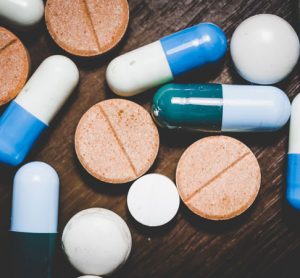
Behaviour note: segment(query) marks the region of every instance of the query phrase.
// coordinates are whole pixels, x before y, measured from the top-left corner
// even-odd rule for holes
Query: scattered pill
[[[43,62],[29,80],[19,94],[16,99],[12,101],[0,118],[0,162],[14,166],[19,164],[23,161],[42,131],[46,129],[51,120],[55,115],[78,83],[79,77],[79,73],[77,67],[69,58],[58,55],[47,57]]]
[[[128,208],[134,219],[144,225],[154,227],[163,225],[171,221],[175,216],[179,208],[180,200],[177,189],[172,180],[165,176],[160,174],[149,174],[141,177],[133,183],[128,192],[127,201]]]
[[[160,126],[172,129],[179,128],[192,130],[205,131],[221,131],[228,132],[271,131],[277,130],[287,123],[290,115],[290,101],[284,92],[276,87],[264,86],[230,85],[212,84],[168,84],[159,89],[153,98],[152,115],[154,119]]]
[[[59,178],[55,170],[47,164],[42,162],[31,162],[21,167],[17,172],[14,178],[13,187],[11,226],[12,253],[12,269],[13,273],[12,277],[51,277],[53,258],[55,251],[57,232],[59,197]]]
[[[300,209],[300,132],[299,128],[300,116],[300,95],[297,95],[295,99],[293,100],[292,104],[292,108],[290,124],[289,139],[288,157],[287,170],[287,187],[286,196],[288,201],[290,205],[296,209]]]
[[[83,56],[93,56],[102,54],[108,51],[118,44],[118,43],[124,35],[126,31],[129,19],[129,9],[127,0],[76,0],[70,1],[52,0],[48,0],[46,4],[45,13],[46,24],[50,34],[57,44],[66,51],[74,55]]]
[[[107,82],[112,91],[121,96],[131,96],[145,91],[151,88],[170,81],[179,75],[189,71],[220,60],[225,54],[227,47],[227,41],[224,32],[217,26],[211,23],[202,23],[165,37],[160,40],[127,53],[116,58],[109,64],[106,73]]]
[[[299,56],[299,40],[295,31],[289,23],[282,18],[278,16],[270,14],[260,14],[251,17],[242,22],[237,28],[233,34],[230,47],[232,59],[239,74],[245,79],[251,82],[259,84],[274,84],[284,79],[293,69],[297,63]]]
[[[43,0],[0,0],[0,17],[5,21],[10,24],[14,27],[21,29],[26,29],[30,28],[39,23],[42,18],[44,14],[44,5]]]
[[[81,274],[98,275],[107,275],[112,273],[121,267],[127,260],[131,250],[132,242],[130,231],[127,225],[123,219],[115,213],[109,210],[101,208],[89,208],[78,213],[70,219],[64,229],[62,237],[62,247],[68,259],[75,269],[77,269]]]
[[[75,136],[75,147],[78,158],[84,168],[94,177],[104,182],[113,183],[125,183],[133,180],[139,177],[149,170],[153,163],[157,155],[159,146],[159,136],[158,131],[150,115],[144,108],[133,102],[121,99],[109,99],[101,102],[93,106],[83,115],[78,125]]]
[[[24,85],[28,77],[30,65],[30,59],[26,49],[20,40],[12,33],[6,29],[0,26],[0,85],[0,106],[8,102],[16,96],[20,92]],[[0,12],[1,10],[1,3],[0,5]]]
[[[179,161],[176,172],[176,182],[180,196],[183,201],[191,211],[204,218],[212,220],[223,220],[230,219],[239,215],[248,209],[255,200],[260,188],[261,177],[259,165],[256,158],[249,148],[237,140],[226,136],[211,136],[199,140],[190,146],[183,154]]]

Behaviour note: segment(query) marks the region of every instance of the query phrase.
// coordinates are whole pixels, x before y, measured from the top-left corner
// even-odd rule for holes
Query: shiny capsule
[[[289,99],[283,91],[275,87],[269,86],[233,85],[209,84],[169,84],[160,88],[154,96],[152,108],[152,114],[155,121],[162,127],[173,129],[184,129],[200,131],[248,132],[276,131],[286,124],[289,118],[291,107]]]
[[[172,34],[161,39],[120,56],[111,61],[106,72],[106,77],[108,84],[112,91],[121,96],[132,96],[143,92],[154,87],[171,81],[178,76],[192,70],[218,61],[225,55],[227,48],[227,40],[225,34],[221,28],[214,24],[210,23],[202,23]]]
[[[300,94],[295,97],[292,103],[291,118],[290,122],[289,139],[289,144],[287,160],[287,182],[286,197],[289,204],[294,208],[300,210],[300,132],[299,128],[300,118]]]

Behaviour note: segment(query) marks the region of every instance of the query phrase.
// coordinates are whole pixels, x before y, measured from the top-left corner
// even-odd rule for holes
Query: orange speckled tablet
[[[16,96],[20,91],[23,87],[27,79],[29,73],[30,63],[29,57],[27,51],[21,41],[12,33],[6,29],[0,26],[0,106],[8,102]]]
[[[183,154],[178,163],[176,174],[176,182],[181,198],[188,208],[201,217],[212,220],[223,220],[232,218],[239,215],[249,208],[254,201],[260,188],[261,179],[260,168],[256,158],[249,148],[239,141],[233,138],[225,136],[211,136],[197,141],[188,148]]]
[[[48,0],[45,9],[45,16],[46,24],[51,36],[58,45],[66,51],[72,54],[80,56],[94,56],[102,54],[113,48],[121,39],[125,33],[128,25],[129,17],[129,9],[127,0]]]
[[[146,173],[153,163],[157,155],[159,147],[159,136],[158,131],[149,113],[141,106],[131,101],[120,99],[109,99],[101,102],[93,106],[84,114],[79,123],[75,135],[75,147],[78,158],[85,169],[94,177],[102,181],[110,183],[125,183],[133,180]]]

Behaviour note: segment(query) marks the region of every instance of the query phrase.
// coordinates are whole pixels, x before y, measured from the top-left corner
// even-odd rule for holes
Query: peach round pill
[[[0,106],[8,102],[15,97],[21,90],[25,84],[29,74],[30,63],[30,59],[26,49],[20,40],[12,33],[8,30],[0,26],[0,85]]]
[[[52,37],[57,44],[66,51],[74,55],[83,56],[94,56],[102,54],[113,48],[122,38],[126,31],[129,19],[129,9],[127,0],[67,0],[63,1],[59,0],[48,0],[46,4],[45,13],[46,24],[49,32]]]
[[[77,127],[75,135],[75,149],[79,160],[84,168],[94,177],[104,182],[113,183],[125,183],[136,179],[146,173],[153,163],[157,155],[159,146],[159,136],[158,131],[149,113],[141,106],[131,101],[120,99],[111,99],[100,102],[89,109],[82,117]]]
[[[194,143],[184,152],[179,161],[176,172],[176,182],[181,199],[191,211],[204,218],[212,220],[222,220],[234,218],[248,209],[255,200],[260,188],[261,179],[260,168],[257,159],[249,148],[239,141],[233,138],[225,136],[211,136],[199,140]]]

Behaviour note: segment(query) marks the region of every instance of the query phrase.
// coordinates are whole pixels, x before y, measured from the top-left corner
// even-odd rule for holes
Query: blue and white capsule
[[[109,64],[106,73],[106,77],[108,84],[112,91],[121,96],[129,97],[143,92],[154,87],[171,81],[179,75],[208,64],[214,63],[222,59],[226,52],[227,48],[227,40],[225,34],[221,28],[214,24],[210,23],[201,23],[165,37],[157,41],[127,53],[116,58]]]
[[[298,94],[292,103],[291,117],[290,119],[289,142],[287,162],[287,182],[286,197],[289,204],[295,209],[300,210],[300,125],[299,127],[300,121],[300,94]]]
[[[11,277],[39,278],[43,277],[48,278],[52,277],[53,260],[54,256],[57,236],[59,197],[59,178],[57,172],[48,164],[41,162],[31,162],[21,167],[17,172],[14,178],[13,185],[12,209],[10,234],[11,236],[12,270]]]
[[[48,126],[52,119],[59,110],[76,86],[79,80],[79,72],[75,64],[69,58],[59,55],[55,55],[45,59],[26,84],[16,99],[12,101],[0,118],[0,163],[15,166],[23,162],[23,161],[40,135]]]

